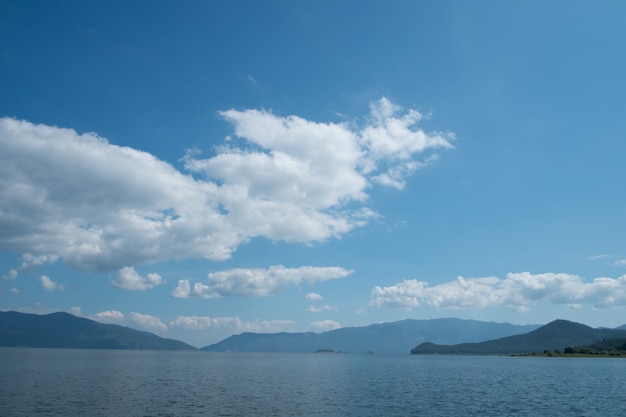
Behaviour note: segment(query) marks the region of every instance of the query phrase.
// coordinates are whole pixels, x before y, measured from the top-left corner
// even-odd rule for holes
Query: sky
[[[542,324],[561,318],[597,327],[626,325],[626,181],[624,117],[626,90],[626,3],[619,1],[314,1],[27,1],[4,0],[0,6],[0,309],[42,314],[63,311],[94,320],[133,327],[202,347],[243,332],[313,332],[408,319],[452,317],[519,324]]]

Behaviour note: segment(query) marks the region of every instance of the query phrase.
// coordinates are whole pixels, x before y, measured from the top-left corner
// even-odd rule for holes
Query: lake
[[[232,353],[0,348],[0,416],[381,416],[605,416],[626,415],[626,359],[443,356],[252,353]]]

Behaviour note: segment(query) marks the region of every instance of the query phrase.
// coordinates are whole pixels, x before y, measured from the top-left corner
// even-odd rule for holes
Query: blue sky
[[[0,11],[0,309],[39,313],[66,311],[103,322],[123,324],[203,346],[240,332],[316,331],[412,318],[456,317],[525,324],[564,318],[595,326],[618,326],[626,323],[625,169],[624,102],[626,95],[626,32],[622,20],[626,10],[624,2],[411,1],[217,2],[107,1],[2,1]]]

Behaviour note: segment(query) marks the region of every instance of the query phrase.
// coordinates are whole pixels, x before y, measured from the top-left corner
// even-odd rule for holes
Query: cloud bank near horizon
[[[454,281],[432,286],[424,281],[406,280],[391,286],[384,287],[376,286],[371,293],[370,305],[402,308],[412,310],[425,303],[438,309],[476,309],[503,306],[519,311],[528,311],[530,303],[548,300],[555,304],[565,304],[577,309],[586,304],[597,308],[626,307],[626,274],[618,278],[599,277],[590,282],[584,282],[579,276],[565,273],[553,273],[533,274],[529,272],[520,273],[508,273],[504,279],[496,277],[468,278],[459,277]]]
[[[110,310],[104,311],[88,316],[83,315],[80,307],[75,307],[69,312],[75,315],[88,318],[102,323],[111,324],[124,324],[133,326],[137,326],[143,329],[160,333],[167,332],[174,329],[192,331],[224,330],[236,333],[247,332],[268,332],[268,333],[292,330],[296,328],[296,323],[291,320],[267,320],[245,321],[236,316],[230,317],[190,316],[185,316],[179,315],[175,319],[165,323],[159,318],[152,315],[135,312],[125,314],[117,310]]]
[[[95,133],[78,134],[75,130],[0,117],[0,194],[0,249],[18,252],[33,262],[53,262],[59,259],[74,269],[90,271],[120,271],[115,281],[121,288],[143,289],[160,283],[159,278],[133,276],[132,271],[122,269],[149,262],[171,259],[203,258],[215,261],[229,259],[240,245],[258,237],[279,241],[307,243],[339,238],[355,228],[365,225],[378,215],[367,207],[368,188],[377,185],[403,189],[407,175],[437,159],[437,151],[452,148],[453,133],[426,132],[418,126],[423,115],[412,109],[406,111],[384,98],[371,104],[371,112],[364,125],[314,122],[297,116],[279,116],[263,110],[226,110],[219,115],[233,126],[236,139],[230,138],[216,148],[214,156],[202,160],[195,152],[188,152],[184,159],[185,171],[180,171],[152,154],[128,147],[113,145]]]

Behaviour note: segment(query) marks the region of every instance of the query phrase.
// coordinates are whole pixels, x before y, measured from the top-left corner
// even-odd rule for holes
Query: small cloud
[[[181,328],[188,330],[203,330],[211,328],[240,328],[242,323],[238,317],[220,317],[198,316],[178,316],[176,319],[170,322],[170,326]]]
[[[171,292],[171,296],[175,298],[187,298],[190,294],[190,284],[189,280],[183,279],[179,280],[177,285]]]
[[[149,315],[142,314],[134,312],[130,312],[130,320],[138,324],[142,327],[149,330],[154,330],[167,331],[167,326],[163,323],[161,321],[158,317]]]
[[[13,281],[16,279],[18,275],[18,271],[14,269],[12,269],[7,273],[9,274],[2,276],[3,280],[8,281]]]
[[[341,327],[340,323],[330,320],[323,320],[321,321],[315,321],[310,323],[313,328],[317,331],[322,331],[320,332],[326,331],[333,330],[337,329]]]
[[[247,78],[250,83],[254,85],[257,85],[258,83],[257,81],[253,76],[249,75],[248,74]]]
[[[292,320],[260,320],[262,321],[254,322],[250,323],[250,327],[256,330],[248,330],[253,331],[271,333],[285,332],[292,331],[296,323]]]
[[[82,311],[81,307],[77,306],[75,306],[69,309],[69,313],[76,316],[80,316],[82,315]]]
[[[113,286],[127,290],[146,290],[151,289],[158,285],[164,284],[161,275],[154,273],[150,273],[144,277],[138,274],[133,267],[125,267],[118,271],[116,278],[111,280],[113,285]]]
[[[315,313],[320,313],[324,311],[335,311],[338,309],[335,307],[331,307],[333,306],[326,305],[319,307],[318,307],[311,305],[307,310],[308,312]]]
[[[108,322],[120,322],[124,320],[124,315],[122,312],[115,310],[108,310],[106,311],[100,312],[93,315],[92,318],[97,321]]]
[[[355,310],[356,314],[360,315],[365,313],[365,309],[361,307],[360,307]]]
[[[626,266],[626,259],[623,259],[615,261],[615,265],[620,266]]]
[[[19,269],[26,269],[42,265],[45,263],[50,263],[50,264],[54,263],[58,259],[58,255],[44,255],[36,256],[30,253],[26,253],[22,255],[22,263]]]
[[[323,299],[323,297],[319,294],[311,292],[311,293],[306,294],[305,297],[307,300],[314,301],[319,301]]]
[[[252,322],[244,322],[243,324],[246,331],[253,332],[257,332],[274,333],[279,332],[292,331],[295,325],[295,322],[291,320],[259,320]]]
[[[64,291],[64,289],[63,285],[57,283],[51,280],[48,276],[44,275],[43,274],[40,278],[40,280],[41,284],[45,291]]]
[[[198,316],[179,316],[171,322],[169,326],[189,330],[226,329],[235,333],[248,332],[255,332],[272,333],[292,330],[295,326],[295,322],[291,320],[275,320],[255,321],[249,322],[243,321],[238,317],[220,317]]]
[[[597,255],[591,256],[587,259],[592,260],[596,260],[606,258],[610,255],[607,254],[599,254]]]
[[[16,288],[12,288],[8,291],[14,294],[19,294],[19,290]]]

